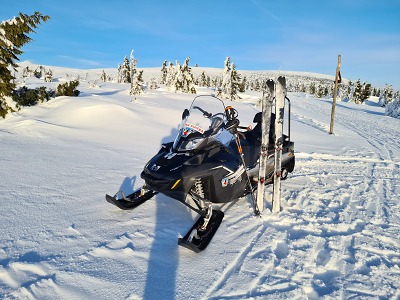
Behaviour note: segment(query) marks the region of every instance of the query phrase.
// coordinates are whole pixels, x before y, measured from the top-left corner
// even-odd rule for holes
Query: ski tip
[[[198,253],[203,252],[201,251],[205,249],[199,249],[196,245],[191,242],[190,242],[183,238],[179,238],[178,241],[178,245],[188,249],[196,253]]]

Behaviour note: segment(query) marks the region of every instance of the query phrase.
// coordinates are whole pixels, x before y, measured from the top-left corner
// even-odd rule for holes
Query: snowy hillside
[[[334,135],[328,135],[332,99],[318,99],[302,94],[289,93],[292,105],[292,137],[295,142],[296,164],[294,172],[282,184],[283,211],[276,215],[266,209],[261,218],[254,216],[250,199],[243,198],[234,205],[221,205],[225,217],[212,242],[204,252],[197,254],[177,245],[177,239],[186,233],[197,217],[180,203],[160,194],[133,211],[122,211],[106,202],[103,195],[123,189],[127,193],[143,183],[139,175],[145,164],[158,150],[161,144],[174,138],[183,110],[191,105],[194,95],[167,92],[161,88],[132,100],[128,84],[104,83],[99,80],[101,71],[68,70],[52,68],[57,82],[49,83],[29,77],[25,83],[31,87],[46,85],[54,86],[79,75],[82,83],[78,88],[82,93],[78,98],[59,97],[34,107],[25,108],[0,120],[1,155],[0,160],[0,299],[11,299],[400,299],[400,171],[400,120],[385,116],[384,109],[371,100],[362,105],[341,102],[337,105]],[[238,110],[242,124],[251,124],[260,93],[242,94],[244,101],[229,103]],[[209,94],[214,91],[198,87],[198,93]],[[269,185],[266,192],[269,198],[272,189]]]

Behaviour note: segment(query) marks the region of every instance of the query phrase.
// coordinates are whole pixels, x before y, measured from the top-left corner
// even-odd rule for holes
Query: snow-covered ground
[[[162,89],[149,92],[133,101],[126,84],[91,82],[86,71],[74,71],[83,75],[79,88],[83,93],[77,98],[59,97],[35,107],[25,108],[0,120],[0,216],[0,298],[9,299],[400,299],[400,202],[400,120],[384,116],[384,110],[372,99],[363,105],[341,102],[337,103],[334,135],[328,135],[332,99],[317,99],[304,94],[289,94],[292,105],[292,137],[295,142],[296,168],[282,184],[283,210],[278,215],[265,210],[261,218],[254,216],[250,199],[243,198],[234,205],[222,205],[225,217],[212,242],[204,252],[197,254],[177,245],[177,239],[185,234],[197,217],[180,203],[160,194],[133,211],[122,211],[106,202],[103,195],[121,190],[129,192],[143,183],[139,175],[144,165],[158,150],[162,142],[173,140],[183,109],[190,105],[194,95],[168,92]],[[242,103],[233,103],[243,124],[250,124],[257,109],[254,104],[261,95],[246,93]],[[65,77],[66,70],[58,69],[53,76],[61,82],[72,79]],[[45,85],[44,81],[30,78],[27,86]],[[199,93],[213,93],[209,90],[199,88]],[[270,197],[272,189],[270,185],[265,193]]]

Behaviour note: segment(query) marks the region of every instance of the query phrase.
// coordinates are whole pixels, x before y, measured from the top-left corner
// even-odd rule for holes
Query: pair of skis
[[[279,212],[281,209],[281,179],[282,157],[283,135],[283,130],[284,112],[286,92],[286,81],[285,77],[279,76],[276,83],[272,80],[267,80],[266,85],[262,100],[262,118],[261,127],[262,137],[259,160],[259,171],[255,213],[260,214],[264,208],[264,199],[266,175],[269,141],[271,119],[273,102],[275,97],[275,133],[274,170],[272,208],[272,212]]]

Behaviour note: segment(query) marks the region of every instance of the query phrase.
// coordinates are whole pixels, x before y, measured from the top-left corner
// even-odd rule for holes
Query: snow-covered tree
[[[7,20],[0,23],[0,115],[4,117],[8,110],[10,109],[6,102],[5,97],[10,97],[16,86],[14,81],[15,79],[11,72],[16,70],[17,65],[16,61],[20,59],[17,57],[23,53],[21,47],[31,41],[31,38],[27,35],[35,30],[42,21],[46,22],[50,17],[39,12],[36,12],[32,15],[28,15],[20,13],[18,16],[10,20]]]
[[[198,81],[198,85],[203,87],[207,86],[207,78],[204,71],[201,74],[201,75]]]
[[[391,85],[387,84],[386,85],[380,97],[379,98],[379,103],[381,106],[385,106],[393,100],[393,90]]]
[[[397,96],[390,102],[386,104],[385,109],[385,114],[392,117],[400,119],[400,97],[398,93]]]
[[[196,90],[194,86],[194,78],[191,72],[191,69],[188,64],[190,59],[188,56],[182,66],[177,60],[175,67],[170,63],[167,69],[166,84],[170,90],[175,92],[180,91],[186,93],[196,93]]]
[[[158,86],[157,81],[155,77],[151,77],[149,80],[148,85],[147,83],[148,89],[153,90],[159,89],[158,88]]]
[[[196,92],[196,90],[194,86],[194,78],[192,73],[191,72],[191,68],[189,67],[189,63],[190,57],[186,58],[184,63],[181,68],[182,80],[183,78],[182,85],[182,89],[181,91],[185,93],[190,93],[195,94]]]
[[[358,104],[362,103],[363,99],[362,101],[363,94],[362,96],[362,86],[359,79],[355,82],[354,89],[351,99],[354,103]]]
[[[45,73],[45,82],[51,82],[53,78],[53,74],[51,70],[49,68]]]
[[[107,82],[108,80],[108,78],[104,70],[102,70],[101,78],[100,78],[102,82]]]
[[[172,62],[169,62],[167,69],[167,73],[166,80],[165,84],[169,87],[172,87],[175,80],[176,74],[177,73],[174,66],[173,66]]]
[[[130,83],[131,81],[131,75],[130,64],[129,60],[125,55],[124,61],[121,67],[121,73],[120,82],[123,83]]]
[[[136,96],[142,94],[144,90],[143,85],[143,77],[142,79],[143,70],[139,71],[138,70],[132,78],[130,93],[130,95]]]
[[[232,100],[236,100],[239,98],[238,94],[240,87],[240,82],[241,78],[237,71],[236,70],[236,66],[232,63],[231,62],[229,57],[228,56],[225,60],[224,64],[223,79],[220,93],[219,94],[222,98]]]
[[[363,102],[371,96],[371,84],[369,83],[365,83],[364,81],[361,92],[362,98],[362,102]]]
[[[132,82],[133,78],[135,75],[137,71],[136,69],[137,61],[134,57],[134,50],[132,50],[130,56],[130,80],[131,78],[130,82]]]
[[[160,83],[162,84],[166,84],[167,82],[168,69],[167,66],[167,60],[164,60],[164,61],[161,68],[161,79]]]
[[[117,82],[120,83],[122,82],[122,68],[120,64],[118,64],[117,73]]]

